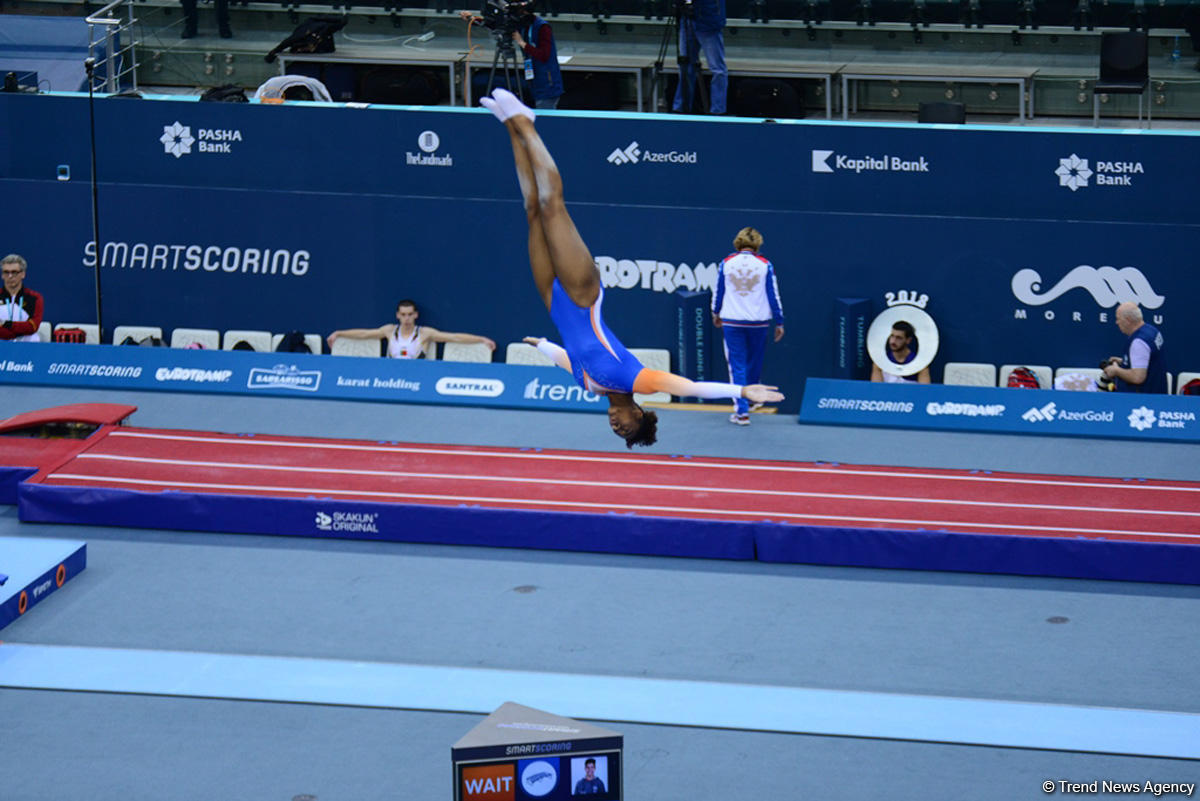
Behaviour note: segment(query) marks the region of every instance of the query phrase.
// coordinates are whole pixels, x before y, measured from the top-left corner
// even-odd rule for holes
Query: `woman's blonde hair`
[[[733,242],[734,250],[741,250],[746,248],[750,248],[756,252],[760,249],[763,243],[763,238],[760,232],[751,227],[745,227],[738,232]]]

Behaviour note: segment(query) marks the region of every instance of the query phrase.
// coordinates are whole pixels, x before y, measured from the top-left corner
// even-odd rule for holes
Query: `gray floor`
[[[1200,587],[335,541],[21,524],[12,508],[0,508],[0,534],[87,539],[90,565],[84,573],[0,634],[8,642],[300,656],[862,690],[1200,712]],[[398,710],[0,689],[0,799],[339,799],[448,798],[449,746],[480,719],[475,715]],[[626,735],[627,798],[1016,799],[1044,797],[1042,781],[1200,781],[1200,762],[892,741],[682,728],[608,722]],[[734,428],[721,413],[671,412],[663,417],[664,452],[1200,480],[1196,447],[806,427],[785,416],[757,416],[749,429]],[[171,395],[6,388],[4,405],[13,412],[75,401],[132,402],[141,408],[130,421],[139,426],[609,450],[620,447],[599,416]]]

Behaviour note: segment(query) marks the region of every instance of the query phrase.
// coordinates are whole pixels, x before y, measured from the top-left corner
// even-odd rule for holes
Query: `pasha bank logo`
[[[1089,164],[1089,160],[1072,153],[1069,157],[1059,159],[1059,165],[1054,172],[1058,177],[1060,187],[1069,188],[1073,194],[1082,188],[1087,188],[1094,178],[1094,186],[1128,187],[1133,185],[1134,177],[1146,173],[1142,162],[1111,161],[1099,160],[1095,161],[1094,168]]]
[[[164,126],[163,133],[160,139],[167,154],[172,155],[177,159],[192,152],[191,148],[195,141],[191,134],[190,126],[185,126],[176,120],[172,125]]]

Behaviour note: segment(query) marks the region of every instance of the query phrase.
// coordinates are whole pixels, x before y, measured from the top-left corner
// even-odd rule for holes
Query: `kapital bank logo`
[[[831,150],[819,150],[815,149],[811,151],[812,157],[812,171],[816,173],[833,173],[839,171],[851,171],[857,174],[865,172],[891,172],[928,173],[932,170],[929,161],[923,156],[908,158],[889,154],[853,156],[837,154]]]
[[[605,158],[609,163],[618,166],[629,164],[648,164],[652,163],[669,164],[695,164],[699,161],[697,151],[680,151],[676,150],[664,151],[643,150],[636,140],[623,148],[617,147]]]
[[[1095,186],[1132,186],[1134,176],[1146,173],[1142,162],[1111,161],[1101,160],[1095,161],[1093,169],[1088,160],[1073,153],[1068,157],[1059,159],[1059,165],[1054,171],[1059,180],[1059,186],[1070,189],[1073,193],[1089,186],[1089,181],[1094,178]]]

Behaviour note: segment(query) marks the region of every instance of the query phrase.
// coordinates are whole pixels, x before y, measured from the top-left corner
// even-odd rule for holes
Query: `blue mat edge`
[[[445,506],[341,501],[318,498],[289,498],[123,490],[23,483],[19,490],[19,516],[22,521],[235,533],[592,552],[882,568],[930,570],[1200,585],[1200,548],[1194,546],[1096,539],[973,534],[944,531],[808,526],[771,522],[713,521],[631,515],[492,509],[473,505]]]
[[[87,543],[80,543],[78,547],[67,556],[24,586],[18,589],[0,605],[0,630],[32,610],[35,606],[43,601],[85,569],[87,564]],[[64,572],[62,582],[56,581],[56,575],[61,566]],[[20,608],[22,596],[26,598],[24,611]],[[40,587],[46,587],[41,592],[36,591]]]

